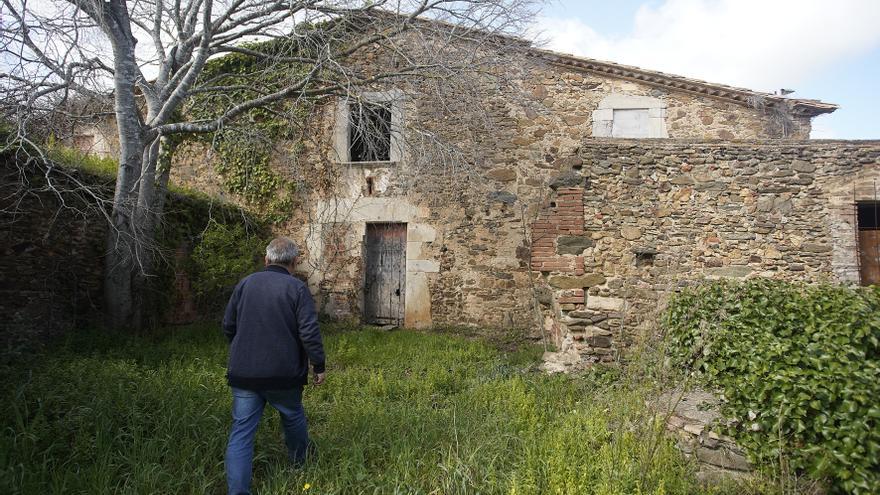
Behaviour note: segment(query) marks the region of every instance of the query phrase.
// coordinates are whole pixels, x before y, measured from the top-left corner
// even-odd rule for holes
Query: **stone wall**
[[[85,122],[75,126],[71,135],[62,139],[63,144],[80,152],[90,154],[104,158],[115,158],[118,154],[119,146],[118,131],[114,117],[106,116],[95,117],[91,122]]]
[[[744,479],[751,475],[753,467],[749,462],[745,453],[732,438],[712,430],[725,422],[720,412],[720,401],[716,396],[700,389],[688,390],[675,389],[662,394],[654,406],[657,410],[658,417],[664,421],[668,430],[676,441],[677,446],[688,459],[696,459],[698,468],[695,476],[703,482],[719,482],[725,479],[736,478]]]
[[[617,328],[603,325],[613,317],[622,318],[624,332],[614,337],[608,348],[624,347],[639,325],[649,327],[664,299],[678,288],[705,278],[730,277],[738,278],[761,277],[795,280],[858,283],[855,213],[856,202],[877,200],[875,181],[880,178],[880,142],[813,142],[785,143],[762,141],[732,143],[616,140],[590,140],[583,143],[576,157],[581,169],[575,172],[583,181],[583,238],[577,240],[579,252],[570,251],[571,236],[565,232],[555,237],[556,257],[549,265],[532,264],[554,292],[553,302],[545,305],[545,316],[560,326],[558,343],[565,354],[556,357],[559,365],[581,362],[575,356],[587,355],[589,360],[603,359],[608,349],[594,344],[597,331]],[[569,292],[574,285],[585,287],[586,302],[572,305]],[[535,244],[534,253],[550,248],[545,239]],[[560,189],[557,198],[570,196],[572,189]],[[539,221],[532,230],[545,228]]]
[[[104,257],[108,222],[91,197],[82,191],[84,186],[103,201],[113,196],[113,176],[92,173],[56,163],[51,174],[53,190],[48,187],[44,169],[16,161],[12,153],[0,154],[0,246],[0,310],[4,316],[0,322],[0,355],[41,343],[66,332],[102,323]],[[163,225],[167,229],[159,234],[162,251],[154,287],[159,314],[149,316],[150,323],[180,324],[217,317],[218,304],[197,298],[192,282],[193,271],[192,248],[211,219],[225,225],[246,217],[240,209],[199,196],[171,193],[167,200]]]
[[[776,111],[765,107],[752,108],[724,100],[693,94],[583,71],[538,64],[530,68],[522,84],[533,104],[525,115],[527,128],[531,120],[536,126],[521,135],[520,145],[529,145],[575,132],[580,137],[594,135],[595,110],[606,107],[605,102],[608,98],[623,100],[629,98],[657,100],[664,109],[666,137],[678,139],[754,139],[781,138],[808,139],[811,127],[809,118],[788,118]],[[784,120],[790,128],[786,136],[781,126]]]
[[[438,86],[435,81],[400,80],[391,85],[363,88],[365,95],[394,95],[393,107],[403,134],[395,140],[403,147],[390,162],[352,163],[340,161],[346,133],[343,101],[330,99],[316,106],[308,122],[290,122],[301,130],[301,143],[276,142],[274,167],[296,183],[299,196],[289,221],[277,227],[276,232],[291,236],[304,246],[303,269],[323,310],[336,317],[361,317],[364,268],[362,241],[367,222],[406,222],[413,237],[407,248],[407,326],[454,324],[532,328],[535,335],[549,335],[561,348],[589,347],[597,359],[612,360],[634,304],[623,304],[619,293],[627,279],[614,266],[639,260],[639,270],[659,269],[668,254],[653,252],[640,225],[626,225],[624,242],[638,244],[616,258],[596,256],[612,239],[594,237],[597,218],[629,222],[632,208],[608,212],[596,206],[597,183],[591,172],[606,140],[593,138],[596,113],[637,101],[650,101],[652,125],[671,138],[715,139],[806,138],[809,133],[809,119],[794,119],[786,137],[776,114],[760,105],[748,106],[717,98],[549,63],[533,57],[508,52],[492,63],[504,68],[493,78],[450,80]],[[213,164],[218,157],[198,146],[186,146],[176,155],[172,181],[223,195]],[[626,142],[617,154],[643,161],[641,142],[645,147],[680,146],[676,141],[655,139]],[[629,198],[626,202],[654,202],[656,191],[638,190],[648,196]],[[380,54],[368,54],[364,65],[380,66],[386,62]],[[584,277],[579,281],[562,281],[557,275]],[[555,306],[540,308],[537,300],[554,301]],[[549,226],[542,232],[539,219]]]
[[[92,321],[100,306],[106,221],[73,194],[63,195],[66,208],[62,206],[60,197],[49,191],[38,192],[41,176],[26,177],[34,191],[21,195],[24,177],[8,155],[3,155],[0,170],[0,208],[3,230],[0,236],[0,312],[3,316],[0,326],[0,348],[8,352]],[[72,187],[61,177],[55,177],[59,188]]]
[[[424,260],[431,269],[423,274],[430,306],[422,306],[420,321],[435,324],[468,324],[500,328],[529,327],[536,337],[545,334],[560,350],[560,365],[612,360],[642,328],[648,329],[666,297],[683,286],[705,278],[758,276],[815,281],[858,282],[854,203],[874,199],[873,179],[878,178],[880,142],[830,142],[626,140],[582,138],[575,153],[548,161],[522,161],[504,166],[487,159],[482,178],[468,188],[444,176],[424,177],[432,189],[401,196],[393,179],[376,198],[353,198],[342,210],[352,212],[336,218],[353,229],[331,265],[346,261],[346,277],[322,278],[323,287],[335,290],[333,314],[358,316],[360,241],[365,221],[406,221],[431,232],[430,238],[413,237],[412,259]],[[312,238],[309,251],[320,251],[318,238]],[[381,176],[394,175],[395,169],[385,169]]]

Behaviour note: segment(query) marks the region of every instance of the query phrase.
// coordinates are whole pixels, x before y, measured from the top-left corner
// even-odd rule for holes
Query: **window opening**
[[[639,248],[634,250],[635,258],[635,263],[636,267],[649,267],[654,266],[655,261],[658,251],[652,248]]]
[[[350,123],[349,130],[349,143],[350,161],[355,162],[390,161],[391,130],[391,112],[390,103],[372,103],[364,104],[354,103],[349,106]]]
[[[859,230],[875,230],[880,229],[880,202],[868,202],[866,203],[860,203],[857,205],[858,211],[858,226]]]

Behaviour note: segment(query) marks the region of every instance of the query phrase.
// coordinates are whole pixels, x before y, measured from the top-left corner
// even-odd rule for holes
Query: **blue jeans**
[[[254,391],[232,388],[233,399],[232,412],[233,421],[225,457],[228,487],[230,495],[249,494],[251,481],[255,436],[266,402],[279,411],[290,461],[296,465],[304,463],[309,442],[307,424],[302,403],[302,386],[291,389],[262,391]]]

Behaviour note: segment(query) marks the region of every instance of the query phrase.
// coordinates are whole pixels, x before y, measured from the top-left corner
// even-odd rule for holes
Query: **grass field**
[[[624,379],[616,368],[598,370],[579,377],[549,376],[534,371],[540,352],[532,348],[506,353],[482,342],[446,334],[329,328],[325,335],[328,358],[328,382],[322,387],[308,387],[303,398],[320,458],[298,471],[287,466],[277,415],[268,409],[257,437],[254,485],[256,494],[341,493],[502,493],[506,494],[653,493],[700,493],[689,466],[650,419],[645,407],[646,383]],[[149,337],[111,336],[86,332],[2,371],[5,385],[0,403],[0,493],[225,493],[223,454],[229,423],[230,396],[224,378],[227,347],[217,327],[197,326],[164,330]]]

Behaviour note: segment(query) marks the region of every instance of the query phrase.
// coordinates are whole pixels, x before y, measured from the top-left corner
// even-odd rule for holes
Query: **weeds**
[[[693,493],[701,489],[694,483],[690,467],[659,431],[663,425],[648,420],[644,384],[619,379],[620,369],[597,369],[579,377],[549,376],[531,371],[541,349],[529,348],[508,354],[482,342],[444,334],[338,330],[327,332],[328,383],[307,389],[304,398],[312,435],[319,449],[318,459],[299,471],[287,466],[277,416],[268,409],[257,438],[254,485],[257,493],[562,493]],[[222,456],[228,431],[230,398],[224,379],[226,347],[218,329],[204,326],[169,329],[159,336],[133,337],[84,333],[4,373],[8,386],[0,408],[5,424],[0,435],[0,491],[14,493],[225,493]]]

